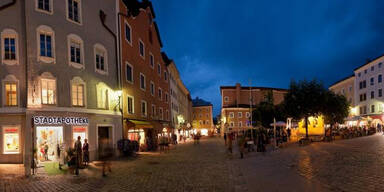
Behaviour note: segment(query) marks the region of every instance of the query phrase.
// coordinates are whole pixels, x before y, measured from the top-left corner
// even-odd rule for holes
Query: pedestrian
[[[79,175],[79,170],[82,157],[82,149],[81,138],[82,137],[78,136],[77,141],[76,141],[74,146],[76,158],[76,175]]]
[[[106,178],[107,168],[110,173],[112,172],[111,167],[111,162],[109,160],[113,155],[113,149],[108,146],[108,140],[105,139],[100,142],[100,159],[102,162],[102,176]]]
[[[44,147],[44,155],[45,161],[48,161],[49,160],[48,155],[49,146],[48,146],[47,142],[45,142]]]
[[[227,144],[227,134],[225,132],[224,135],[225,147]]]
[[[245,145],[246,145],[245,138],[244,136],[239,136],[238,141],[238,145],[240,154],[240,158],[243,159],[244,155]]]
[[[287,130],[288,141],[290,141],[291,133],[291,129],[289,127]]]
[[[232,145],[233,137],[233,133],[229,133],[228,136],[228,150],[232,155]]]
[[[83,150],[83,161],[85,166],[88,166],[89,162],[89,145],[86,138],[85,140],[84,138],[84,142],[82,150]]]

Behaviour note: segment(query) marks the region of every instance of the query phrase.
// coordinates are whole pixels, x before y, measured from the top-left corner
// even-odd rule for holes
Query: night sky
[[[182,79],[191,92],[193,99],[197,96],[206,100],[211,101],[214,106],[214,115],[220,114],[221,100],[219,86],[224,85],[234,85],[238,82],[245,86],[249,86],[249,79],[252,79],[252,86],[268,86],[282,88],[288,88],[291,79],[299,80],[316,78],[321,81],[327,86],[353,73],[355,68],[365,63],[367,59],[376,57],[384,54],[384,1],[376,0],[359,1],[345,0],[312,0],[276,0],[272,1],[244,0],[239,1],[229,0],[153,0],[156,19],[164,46],[163,50],[174,60],[181,74]]]

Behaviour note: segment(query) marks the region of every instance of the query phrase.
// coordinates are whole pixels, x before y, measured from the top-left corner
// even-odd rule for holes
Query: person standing
[[[289,127],[287,130],[288,141],[290,141],[291,131],[291,129]]]
[[[83,161],[86,167],[87,165],[88,167],[89,161],[89,145],[86,138],[85,140],[84,138],[84,143],[82,148],[83,152]]]
[[[44,147],[44,155],[45,161],[48,161],[49,160],[48,155],[49,146],[48,146],[47,142],[45,142]]]
[[[77,141],[76,141],[74,146],[76,157],[76,175],[79,175],[79,170],[82,157],[82,147],[81,138],[82,137],[78,136]]]

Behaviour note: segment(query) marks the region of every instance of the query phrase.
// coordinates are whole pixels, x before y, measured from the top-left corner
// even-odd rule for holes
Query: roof
[[[356,76],[353,74],[351,75],[350,75],[342,79],[337,81],[328,87],[331,87],[335,85],[348,79],[351,79],[349,78]]]
[[[209,102],[204,100],[198,97],[196,97],[196,98],[192,100],[193,107],[197,107],[208,106],[214,106]]]
[[[287,89],[280,88],[264,87],[248,87],[250,86],[243,87],[242,85],[241,89],[244,90],[254,89],[269,90],[287,91],[289,90]],[[236,89],[236,86],[220,86],[220,89]]]
[[[166,65],[167,67],[170,63],[171,65],[171,63],[173,60],[169,58],[165,52],[161,52],[162,58]]]
[[[384,56],[384,54],[381,55],[377,57],[372,60],[370,60],[364,64],[354,69],[354,71],[358,70],[363,67],[370,64],[376,60]]]

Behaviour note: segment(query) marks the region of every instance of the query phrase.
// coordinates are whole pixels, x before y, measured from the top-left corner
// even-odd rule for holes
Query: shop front
[[[150,151],[155,149],[153,134],[154,136],[154,125],[147,121],[135,120],[126,120],[127,131],[126,135],[127,137],[130,141],[134,141],[138,143],[140,151]]]
[[[24,130],[24,115],[0,115],[0,163],[4,163],[19,164],[23,163],[23,157],[24,149],[23,151],[24,144],[23,140]]]

